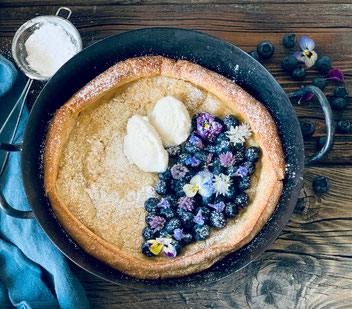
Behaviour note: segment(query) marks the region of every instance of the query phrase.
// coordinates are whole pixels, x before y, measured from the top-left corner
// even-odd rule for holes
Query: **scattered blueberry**
[[[200,151],[196,151],[198,152],[194,153],[194,157],[200,160],[201,161],[205,162],[206,161],[208,157],[208,153],[206,151],[202,151],[202,150]]]
[[[319,57],[315,63],[315,66],[318,71],[322,74],[327,74],[330,70],[332,68],[332,64],[331,59],[327,56],[321,56],[323,57]]]
[[[239,207],[244,207],[248,206],[249,202],[249,196],[244,192],[240,193],[240,194],[236,196],[235,200],[235,204]]]
[[[239,124],[239,120],[233,115],[228,115],[223,118],[223,123],[225,127],[226,130],[230,130],[231,126],[235,127],[234,128],[238,126]]]
[[[182,251],[183,247],[181,243],[182,242],[176,241],[178,240],[174,240],[171,242],[171,246],[172,245],[175,247],[177,255],[179,255]]]
[[[230,202],[226,203],[225,209],[225,213],[228,218],[234,218],[239,212],[238,206],[234,203],[233,202]]]
[[[157,237],[160,238],[166,238],[170,236],[170,232],[169,234],[165,229],[160,230],[157,234]]]
[[[322,90],[326,87],[327,81],[326,82],[325,78],[323,78],[317,77],[319,78],[314,78],[312,82],[313,85],[321,89]]]
[[[170,158],[171,157],[176,157],[180,154],[182,150],[180,145],[178,145],[174,146],[166,147],[166,151],[168,152]]]
[[[142,235],[145,240],[149,240],[153,238],[154,238],[154,234],[153,229],[148,226],[146,227],[142,230]]]
[[[186,152],[190,154],[193,154],[199,150],[200,150],[196,145],[191,143],[190,141],[186,141],[186,142],[184,147]]]
[[[257,45],[257,52],[260,58],[266,59],[270,58],[273,54],[274,52],[274,48],[273,44],[269,41],[263,41]]]
[[[175,195],[169,194],[164,197],[169,203],[171,208],[173,208],[177,207],[178,202],[178,198]]]
[[[253,175],[256,169],[255,164],[255,163],[248,161],[245,162],[241,165],[246,168],[248,172],[248,176],[249,176]]]
[[[230,200],[234,198],[236,191],[237,191],[235,186],[232,183],[228,189],[225,195],[226,199]]]
[[[304,80],[305,76],[306,76],[306,72],[304,68],[302,67],[297,67],[297,68],[293,70],[291,75],[293,79],[297,81],[301,81]]]
[[[315,131],[315,126],[312,122],[307,120],[308,121],[304,121],[300,122],[301,132],[302,130],[302,135],[306,137],[309,137],[313,135]]]
[[[297,58],[292,55],[289,55],[284,57],[281,63],[282,69],[286,72],[291,73],[292,71],[298,67],[298,62]]]
[[[145,218],[145,221],[149,226],[154,218],[155,216],[156,218],[156,213],[150,213],[148,214],[147,214]]]
[[[253,50],[251,51],[249,51],[248,54],[257,61],[259,61],[259,56],[257,52]]]
[[[347,105],[347,101],[344,98],[340,97],[336,97],[332,99],[330,103],[331,103],[331,105],[332,109],[337,110],[341,110],[345,109],[346,105]]]
[[[313,189],[315,193],[324,193],[328,192],[328,191],[330,187],[330,183],[328,178],[321,176],[317,176],[313,181]]]
[[[226,219],[225,215],[221,212],[213,211],[211,211],[210,216],[210,225],[215,228],[220,229],[224,228],[226,224]]]
[[[244,176],[246,177],[239,177],[239,179],[237,183],[237,186],[240,191],[244,191],[248,189],[249,188],[251,184],[251,180],[249,176]]]
[[[337,123],[337,131],[340,133],[349,133],[351,130],[351,121],[349,120],[339,120]]]
[[[193,226],[194,224],[193,220],[194,216],[191,212],[185,211],[180,217],[181,222],[182,224],[185,228],[189,228]]]
[[[187,153],[185,153],[181,154],[177,159],[177,163],[179,164],[183,164],[184,165],[187,159],[191,158],[192,157],[191,155]]]
[[[342,98],[348,97],[349,94],[348,93],[347,89],[343,86],[339,86],[335,88],[334,92],[334,96],[337,97],[344,97]]]
[[[197,129],[197,114],[194,114],[191,119],[191,125],[192,131],[196,131]]]
[[[152,257],[155,255],[149,250],[149,246],[147,242],[148,241],[146,241],[142,243],[142,253],[148,257]]]
[[[171,171],[170,167],[169,167],[164,171],[166,172],[158,173],[158,175],[160,180],[167,180],[172,178]]]
[[[162,195],[166,195],[168,190],[168,185],[166,181],[164,180],[160,180],[156,183],[155,187],[155,190],[157,194]]]
[[[217,149],[216,145],[210,144],[209,144],[205,146],[204,150],[209,153],[213,153],[212,154],[216,153]]]
[[[171,218],[175,217],[175,213],[173,209],[169,208],[163,208],[165,207],[159,209],[161,210],[159,211],[160,215],[164,217],[166,220],[170,220]]]
[[[196,224],[193,229],[194,231],[194,238],[199,241],[202,241],[208,238],[210,231],[209,226],[207,225],[200,225]]]
[[[257,162],[260,157],[261,153],[260,149],[257,147],[249,147],[245,152],[245,157],[248,161],[253,162]]]
[[[158,209],[157,204],[161,201],[158,198],[152,197],[150,198],[149,198],[145,201],[144,205],[147,212],[157,212]]]
[[[166,222],[165,227],[165,231],[171,234],[172,234],[175,229],[183,227],[182,226],[181,221],[177,218],[173,218]]]
[[[188,234],[184,234],[183,239],[182,237],[181,242],[185,245],[189,244],[193,241],[193,237],[191,233],[186,233]]]
[[[284,47],[289,48],[291,48],[295,46],[297,41],[296,36],[295,34],[286,34],[283,38],[283,42],[282,42],[284,46]]]

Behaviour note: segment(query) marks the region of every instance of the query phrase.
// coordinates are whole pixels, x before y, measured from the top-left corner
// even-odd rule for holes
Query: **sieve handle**
[[[60,7],[57,11],[55,15],[61,17],[62,17],[68,20],[72,14],[72,13],[71,9],[70,9],[66,7]],[[60,16],[60,14],[62,11],[66,11],[67,15],[66,17],[62,16]]]

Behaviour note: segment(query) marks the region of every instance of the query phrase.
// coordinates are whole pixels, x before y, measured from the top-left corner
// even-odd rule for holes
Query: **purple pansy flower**
[[[223,128],[222,124],[216,121],[215,120],[214,116],[213,116],[207,112],[202,112],[204,113],[201,113],[196,116],[197,122],[197,134],[201,136],[201,137],[209,140],[212,141],[219,135]]]
[[[157,204],[157,207],[162,208],[169,208],[170,206],[170,204],[168,200],[164,198],[160,199],[162,200]]]
[[[318,57],[317,53],[314,50],[315,46],[315,42],[311,39],[309,37],[303,36],[302,36],[299,43],[300,47],[302,50],[301,52],[297,51],[293,53],[293,56],[295,56],[299,62],[304,63],[308,68],[312,67],[315,63]]]
[[[196,215],[197,216],[194,216],[193,220],[196,224],[201,225],[203,225],[205,221],[204,222],[204,217],[202,215],[202,209],[200,209]]]
[[[222,200],[221,202],[214,204],[208,204],[209,207],[214,208],[217,212],[221,212],[223,211],[225,207],[225,204]]]
[[[152,220],[150,224],[150,226],[153,230],[153,232],[156,232],[162,230],[166,222],[165,218],[159,216],[155,216]]]
[[[184,178],[189,171],[184,165],[180,164],[175,164],[171,169],[171,174],[174,179],[180,179]]]
[[[236,172],[231,175],[234,176],[238,176],[243,178],[244,177],[248,175],[248,169],[242,166],[239,166],[239,167]]]

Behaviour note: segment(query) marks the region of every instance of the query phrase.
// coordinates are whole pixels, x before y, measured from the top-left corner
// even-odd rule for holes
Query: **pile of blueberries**
[[[211,228],[220,229],[226,227],[227,219],[236,217],[241,208],[248,206],[250,198],[244,191],[251,186],[251,177],[256,169],[256,164],[261,154],[260,148],[254,147],[245,148],[244,144],[232,144],[224,132],[239,125],[238,119],[232,115],[227,115],[222,119],[215,117],[216,121],[222,124],[222,131],[214,141],[203,139],[196,133],[197,125],[197,114],[192,117],[192,128],[191,133],[186,142],[181,145],[166,148],[170,156],[169,165],[165,172],[158,174],[160,180],[155,184],[155,191],[161,198],[154,197],[148,198],[145,202],[145,208],[147,212],[145,219],[147,225],[143,230],[142,234],[144,239],[142,246],[142,252],[149,257],[155,256],[150,252],[147,240],[172,237],[172,244],[176,249],[178,255],[184,246],[194,241],[202,241],[208,238]],[[232,183],[224,196],[213,194],[209,197],[203,197],[198,193],[192,198],[187,198],[183,189],[184,185],[190,183],[193,176],[202,171],[209,171],[214,175],[231,175]],[[226,167],[222,166],[219,155],[230,151],[235,159],[233,165]],[[233,177],[233,173],[237,171],[240,166],[245,168],[247,172],[244,177]],[[176,176],[173,171],[173,167],[180,171]],[[215,210],[214,205],[223,205]],[[201,220],[196,220],[198,215],[201,214]],[[179,236],[175,237],[177,231]]]

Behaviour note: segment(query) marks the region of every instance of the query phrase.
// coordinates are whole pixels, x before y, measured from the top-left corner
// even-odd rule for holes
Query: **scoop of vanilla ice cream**
[[[134,115],[128,120],[127,127],[127,134],[124,139],[124,153],[129,160],[135,164],[141,169],[146,172],[164,172],[168,166],[168,154],[162,144],[160,137],[154,127],[149,122],[147,117],[143,117],[139,115]]]
[[[171,146],[178,145],[182,143],[186,140],[189,135],[191,127],[191,119],[189,115],[188,111],[182,102],[172,96],[166,96],[158,101],[155,106],[153,110],[148,117],[151,124],[155,127],[161,138],[162,142],[165,147]]]

